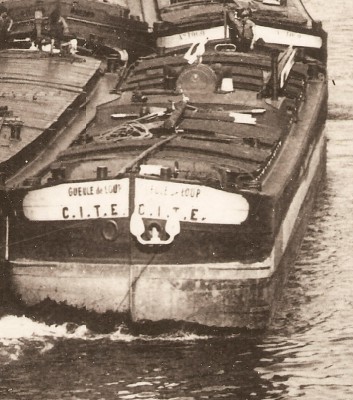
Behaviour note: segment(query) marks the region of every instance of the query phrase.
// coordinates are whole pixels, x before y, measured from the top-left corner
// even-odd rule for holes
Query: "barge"
[[[244,0],[225,1],[221,0],[189,0],[179,1],[159,0],[159,18],[154,25],[154,34],[159,52],[164,53],[173,52],[184,49],[184,47],[206,38],[216,40],[234,34],[232,27],[227,24],[229,17],[229,12],[245,9],[252,11],[252,20],[255,24],[255,35],[257,39],[261,39],[266,42],[300,46],[317,46],[316,39],[311,36],[311,32],[315,27],[316,23],[309,15],[301,0],[256,0],[251,2]]]
[[[68,146],[72,138],[67,142],[63,141],[64,132],[73,130],[72,137],[77,136],[86,125],[86,106],[91,95],[96,92],[100,82],[109,78],[102,75],[106,67],[102,61],[94,58],[69,54],[65,55],[60,54],[59,49],[57,54],[52,54],[44,51],[23,49],[7,49],[0,51],[0,77],[1,81],[0,98],[0,172],[3,184],[8,180],[13,179],[17,172],[27,167],[35,160],[40,161],[44,151],[47,158],[49,151],[48,147],[60,137],[62,142],[56,153]],[[75,125],[77,118],[81,118],[81,124]]]
[[[1,3],[8,8],[8,13],[14,21],[12,32],[15,37],[24,39],[37,34],[45,36],[49,35],[51,14],[57,9],[67,23],[70,36],[74,36],[86,48],[92,51],[99,51],[102,47],[110,48],[112,52],[121,52],[121,56],[124,60],[129,56],[131,60],[151,52],[148,30],[148,23],[144,19],[143,8],[136,6],[135,1],[118,0],[114,1],[86,0],[73,1],[69,0],[20,0],[12,0]],[[132,13],[130,6],[134,9]]]
[[[115,88],[119,98],[98,106],[95,117],[74,144],[59,154],[54,162],[31,177],[7,188],[10,208],[6,221],[6,262],[13,292],[28,307],[47,300],[99,313],[112,312],[126,316],[128,320],[139,323],[167,321],[178,321],[212,327],[261,329],[268,326],[285,283],[286,277],[304,233],[308,217],[325,171],[326,141],[323,129],[327,110],[326,33],[306,15],[305,32],[291,32],[288,26],[276,35],[277,39],[258,40],[248,52],[240,51],[228,36],[200,40],[184,52],[152,55],[136,62]],[[295,43],[286,41],[288,37],[297,38]],[[274,18],[274,31],[278,21]]]

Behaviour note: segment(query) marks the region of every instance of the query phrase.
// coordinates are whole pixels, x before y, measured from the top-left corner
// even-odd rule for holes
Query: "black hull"
[[[9,262],[12,292],[25,304],[32,306],[48,299],[61,303],[102,313],[110,311],[126,314],[134,322],[169,320],[186,322],[209,326],[258,329],[268,326],[276,306],[276,299],[279,298],[303,237],[312,206],[324,176],[326,157],[325,140],[323,136],[313,155],[303,182],[306,197],[294,197],[294,202],[300,201],[300,209],[297,215],[287,215],[276,237],[269,257],[262,261],[245,263],[239,262],[224,263],[211,261],[206,264],[182,264],[179,257],[173,262],[170,258],[168,264],[156,264],[159,256],[153,253],[144,256],[144,262],[131,264],[127,254],[118,249],[122,258],[115,259],[115,263],[93,261],[88,258],[79,260],[63,261],[37,261],[33,259],[19,259]],[[283,242],[283,230],[292,229],[286,246]],[[161,295],[165,300],[164,305],[159,302]],[[294,204],[295,210],[299,204]]]

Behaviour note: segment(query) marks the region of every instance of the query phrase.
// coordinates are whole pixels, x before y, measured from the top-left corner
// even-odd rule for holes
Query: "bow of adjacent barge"
[[[61,153],[50,168],[7,193],[12,207],[7,219],[7,256],[13,290],[25,304],[34,305],[46,299],[99,312],[112,311],[128,315],[135,322],[168,320],[189,322],[210,326],[240,328],[263,328],[268,324],[291,262],[305,230],[305,224],[325,169],[325,138],[323,131],[326,114],[327,86],[321,36],[317,35],[318,48],[262,45],[249,53],[239,53],[227,42],[208,42],[198,62],[192,63],[182,55],[150,57],[136,64],[122,86],[120,99],[98,107],[95,120],[73,146]]]
[[[110,48],[111,53],[119,53],[122,58],[129,56],[132,60],[141,55],[149,53],[151,44],[148,37],[148,24],[145,19],[143,5],[135,1],[116,1],[82,0],[78,1],[62,0],[29,0],[25,1],[17,0],[3,0],[2,5],[7,8],[9,14],[13,20],[13,26],[11,32],[13,38],[23,39],[32,38],[35,32],[37,36],[44,37],[51,35],[50,19],[54,10],[60,10],[60,14],[65,20],[68,26],[69,34],[64,34],[70,38],[75,37],[84,48],[91,54],[101,54]]]

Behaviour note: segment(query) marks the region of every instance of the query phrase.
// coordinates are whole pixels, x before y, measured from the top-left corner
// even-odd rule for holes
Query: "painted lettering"
[[[89,186],[87,187],[70,187],[69,186],[68,193],[70,197],[75,196],[85,196],[92,195],[94,194],[94,190],[93,186]]]
[[[62,214],[64,219],[68,219],[69,218],[68,209],[69,211],[68,207],[63,207],[62,212]]]
[[[105,188],[105,193],[109,194],[112,193],[118,193],[118,192],[120,189],[120,185],[114,184],[115,185],[105,186],[104,190]]]
[[[70,197],[91,196],[89,195],[101,194],[105,193],[106,194],[114,194],[118,193],[121,189],[121,186],[118,184],[112,184],[114,185],[109,185],[101,187],[87,186],[69,187],[68,190],[68,194]]]
[[[144,207],[145,209],[145,205],[144,204],[140,204],[138,208],[138,211],[139,215],[143,215],[145,214]]]
[[[190,219],[193,221],[197,221],[197,217],[198,209],[192,209],[191,211],[191,215]]]
[[[118,214],[118,212],[116,210],[117,204],[111,204],[111,215],[113,216],[117,216]]]
[[[198,188],[190,187],[192,188],[186,188],[181,190],[180,194],[182,197],[197,198],[201,194],[201,190]]]
[[[193,198],[198,198],[201,194],[201,189],[197,187],[192,186],[190,187],[182,187],[181,189],[177,190],[175,188],[165,185],[167,186],[158,186],[152,185],[148,187],[148,189],[152,195],[159,197],[176,197],[174,196]]]
[[[96,216],[99,217],[99,213],[100,205],[96,205],[92,206],[96,209]]]

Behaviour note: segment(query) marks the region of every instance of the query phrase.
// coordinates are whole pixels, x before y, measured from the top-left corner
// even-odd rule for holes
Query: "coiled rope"
[[[153,135],[150,131],[146,125],[136,120],[133,121],[114,127],[106,131],[101,133],[97,138],[98,141],[109,141],[116,142],[127,139],[148,139],[153,137]]]

